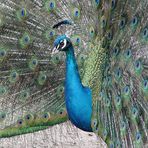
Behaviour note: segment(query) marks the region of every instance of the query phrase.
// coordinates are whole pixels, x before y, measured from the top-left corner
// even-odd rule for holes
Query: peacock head
[[[62,51],[67,51],[68,50],[71,45],[72,47],[72,44],[69,38],[65,35],[61,35],[57,37],[54,42],[54,46],[55,50]]]
[[[54,42],[54,49],[60,51],[67,51],[68,50],[71,45],[72,47],[72,43],[69,38],[65,35],[62,35],[58,36]],[[61,21],[54,25],[53,28],[54,29],[58,28],[62,25],[72,25],[71,21],[67,20],[62,20],[64,21]]]

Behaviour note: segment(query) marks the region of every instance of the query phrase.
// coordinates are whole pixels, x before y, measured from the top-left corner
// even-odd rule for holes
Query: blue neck
[[[67,83],[69,88],[76,88],[74,89],[78,88],[81,89],[79,88],[83,88],[80,77],[78,70],[78,65],[77,65],[75,57],[74,52],[73,46],[70,46],[68,50],[66,52],[66,82],[71,82],[69,83],[71,84]]]
[[[91,127],[91,123],[92,105],[91,92],[89,88],[83,86],[81,82],[80,76],[78,70],[78,66],[75,58],[73,46],[70,46],[68,50],[66,52],[66,75],[65,86],[65,90],[66,106],[69,118],[74,125],[83,130],[88,131],[92,131]]]

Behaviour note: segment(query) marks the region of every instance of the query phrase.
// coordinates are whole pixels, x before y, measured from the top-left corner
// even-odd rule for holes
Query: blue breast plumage
[[[78,70],[77,65],[74,54],[73,47],[71,46],[66,53],[67,58],[66,59],[66,76],[65,85],[65,89],[66,105],[69,118],[74,125],[83,130],[91,132],[92,131],[91,124],[92,105],[91,90],[88,88],[83,86],[81,82]]]

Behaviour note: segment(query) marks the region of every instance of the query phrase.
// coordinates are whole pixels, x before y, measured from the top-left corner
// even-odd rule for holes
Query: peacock
[[[82,130],[89,132],[93,132],[103,139],[110,148],[143,148],[148,146],[148,0],[0,0],[0,138],[5,138],[28,133],[32,133],[69,120],[77,127]]]

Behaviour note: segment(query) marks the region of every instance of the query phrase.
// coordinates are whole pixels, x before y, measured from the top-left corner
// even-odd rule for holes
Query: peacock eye
[[[60,49],[64,49],[65,48],[67,44],[67,40],[65,39],[61,41],[60,40],[59,46],[58,44],[57,49],[60,48]]]
[[[64,41],[62,41],[61,43],[60,41],[60,46],[64,46]]]

